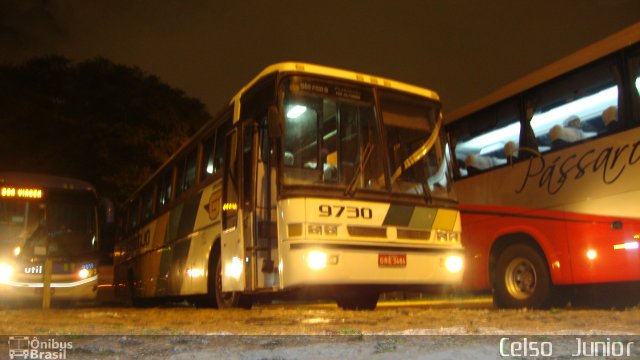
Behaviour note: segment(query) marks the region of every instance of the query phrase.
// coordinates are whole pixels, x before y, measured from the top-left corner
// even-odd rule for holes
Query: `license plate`
[[[407,261],[406,254],[379,254],[378,259],[378,263],[379,267],[406,267]]]

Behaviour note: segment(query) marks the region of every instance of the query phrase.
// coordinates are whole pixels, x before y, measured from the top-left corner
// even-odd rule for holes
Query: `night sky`
[[[74,0],[70,1],[0,0],[0,63],[19,63],[34,56],[58,54],[75,61],[101,56],[116,62],[136,66],[205,103],[210,113],[216,113],[241,86],[269,64],[289,60],[310,62],[364,72],[430,88],[439,92],[447,112],[531,71],[640,20],[640,0],[519,1],[439,0],[406,1],[402,0],[326,0],[322,1],[266,0],[214,0],[210,1],[146,0]]]

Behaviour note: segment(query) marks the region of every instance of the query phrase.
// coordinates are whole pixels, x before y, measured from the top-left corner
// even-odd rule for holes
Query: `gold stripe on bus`
[[[459,212],[457,210],[447,209],[438,209],[435,220],[434,220],[432,228],[442,230],[450,230],[450,231],[454,230],[455,226],[458,216]]]

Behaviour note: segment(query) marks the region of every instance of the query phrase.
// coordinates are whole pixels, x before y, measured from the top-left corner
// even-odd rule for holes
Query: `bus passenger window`
[[[544,152],[608,133],[615,125],[613,119],[617,119],[618,96],[617,69],[612,62],[605,62],[556,81],[543,85],[535,89],[526,96],[527,111],[532,129],[535,135],[539,151]]]
[[[214,174],[214,149],[215,133],[204,140],[202,144],[202,150],[203,156],[202,167],[200,173],[200,180],[202,181],[208,178]]]
[[[187,190],[195,184],[196,177],[197,157],[197,150],[193,149],[187,156],[187,158],[180,164],[179,168],[178,179],[177,177],[178,185],[178,194],[183,192]]]
[[[128,229],[131,230],[135,229],[139,224],[140,208],[140,200],[141,199],[137,198],[130,204],[128,215],[129,215],[128,222]]]
[[[160,179],[158,195],[158,209],[162,209],[167,206],[171,199],[173,186],[172,184],[173,180],[173,167],[169,167],[161,177]]]
[[[519,143],[521,126],[518,106],[516,99],[511,99],[491,107],[484,111],[471,116],[463,121],[456,123],[451,130],[452,135],[455,146],[454,152],[461,177],[467,176],[515,161],[519,155]]]
[[[154,214],[153,203],[154,187],[150,187],[144,191],[142,199],[142,220],[145,221],[150,219]]]
[[[227,122],[227,119],[217,130],[215,144],[214,159],[213,170],[213,174],[217,174],[223,170],[224,166],[224,159],[225,147],[224,149],[225,141],[225,137],[231,126],[231,121],[230,116]]]

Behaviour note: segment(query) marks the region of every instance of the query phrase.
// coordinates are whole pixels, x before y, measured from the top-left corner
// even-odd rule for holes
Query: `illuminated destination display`
[[[30,198],[42,198],[42,190],[33,188],[20,188],[6,187],[2,187],[0,191],[1,196],[4,197]]]

